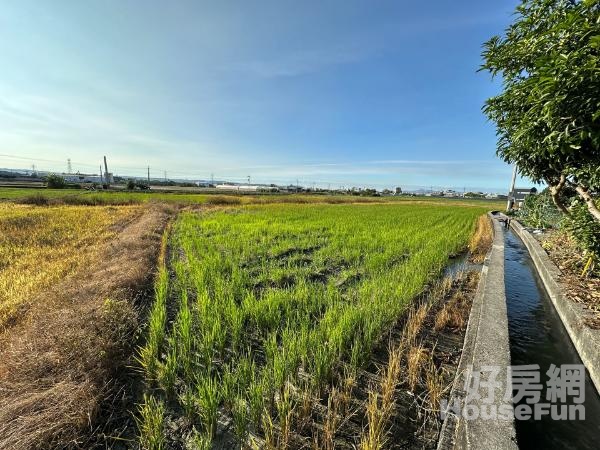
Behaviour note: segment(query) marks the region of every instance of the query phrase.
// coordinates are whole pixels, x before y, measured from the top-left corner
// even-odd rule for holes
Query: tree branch
[[[588,188],[580,185],[576,185],[575,188],[577,192],[580,196],[585,202],[589,212],[593,216],[596,221],[600,222],[600,211],[597,206],[593,198],[589,192]]]
[[[561,174],[560,178],[558,183],[554,186],[549,183],[548,182],[552,199],[557,208],[564,214],[570,217],[571,213],[570,210],[564,205],[560,197],[560,193],[564,187],[567,180],[565,175]]]

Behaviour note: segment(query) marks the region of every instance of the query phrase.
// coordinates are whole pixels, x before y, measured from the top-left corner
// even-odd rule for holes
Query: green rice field
[[[451,256],[465,250],[480,215],[491,208],[483,206],[464,206],[407,202],[403,203],[337,205],[317,204],[283,204],[249,205],[182,212],[165,236],[163,260],[156,280],[154,301],[149,314],[146,338],[138,357],[145,380],[144,398],[137,414],[141,447],[152,449],[168,448],[173,439],[185,440],[191,448],[209,448],[226,433],[245,448],[255,441],[260,448],[277,448],[273,434],[288,434],[302,424],[294,418],[305,403],[320,396],[340,373],[352,373],[365,364],[384,333],[394,325],[430,281],[440,277]],[[165,424],[180,419],[186,423],[172,436],[165,431]]]

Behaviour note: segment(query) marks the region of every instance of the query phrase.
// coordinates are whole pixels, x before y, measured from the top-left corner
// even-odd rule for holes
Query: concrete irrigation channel
[[[490,215],[494,225],[493,247],[484,264],[469,320],[461,359],[449,401],[449,405],[437,449],[586,449],[597,448],[600,441],[600,398],[597,390],[600,380],[600,330],[593,330],[583,325],[586,312],[583,307],[572,302],[565,296],[557,280],[559,270],[550,260],[535,238],[516,221],[511,221],[511,229],[504,229],[503,215]],[[490,411],[497,412],[507,407],[536,409],[527,396],[513,406],[507,393],[513,392],[512,378],[505,375],[510,366],[539,365],[539,403],[556,403],[547,401],[547,372],[552,365],[583,365],[587,368],[583,385],[585,419],[581,420],[553,420],[548,412],[537,419],[513,420],[511,415],[496,414],[490,417]],[[558,408],[566,404],[564,411],[577,407],[569,393],[565,403],[557,403]],[[490,368],[494,367],[497,375],[492,381]]]

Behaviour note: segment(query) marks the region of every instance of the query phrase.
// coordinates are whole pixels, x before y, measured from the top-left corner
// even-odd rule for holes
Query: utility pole
[[[517,168],[516,163],[513,167],[513,171],[512,176],[510,188],[508,195],[507,206],[507,212],[510,211],[512,204],[514,201],[513,197],[513,193],[515,188],[515,184],[517,172]]]
[[[103,180],[104,178],[102,172],[102,165],[100,165],[99,168],[100,179],[100,183],[101,185],[104,184]]]
[[[67,173],[71,174],[72,172],[72,167],[71,160],[72,159],[68,158],[67,163]]]
[[[150,184],[150,168],[148,165],[147,170],[147,181],[149,187]]]
[[[299,181],[300,180],[296,179],[296,192],[299,192]]]
[[[107,187],[110,187],[110,179],[107,164],[107,160],[105,155],[104,157],[105,176],[105,185],[106,183]]]

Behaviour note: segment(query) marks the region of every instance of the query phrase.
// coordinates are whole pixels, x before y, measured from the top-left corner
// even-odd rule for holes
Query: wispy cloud
[[[269,58],[249,60],[231,64],[221,69],[237,72],[241,74],[265,78],[291,77],[319,72],[328,68],[336,66],[354,63],[362,60],[368,57],[369,51],[363,48],[345,48],[343,49],[309,49],[275,55]]]

